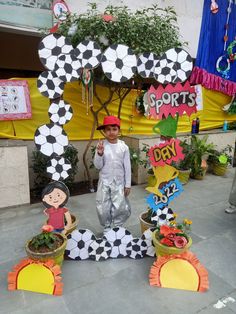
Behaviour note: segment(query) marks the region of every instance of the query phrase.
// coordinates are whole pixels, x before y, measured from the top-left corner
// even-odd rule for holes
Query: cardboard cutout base
[[[59,275],[61,274],[61,270],[60,266],[55,264],[53,260],[49,260],[46,262],[40,262],[35,260],[29,259],[23,259],[18,265],[14,266],[13,271],[8,273],[8,290],[23,290],[54,295],[62,295],[62,291],[63,283],[61,283],[61,278]]]
[[[151,286],[155,286],[167,288],[181,289],[183,290],[198,291],[202,292],[206,291],[209,287],[208,277],[208,273],[206,269],[201,265],[199,261],[194,254],[188,251],[182,254],[176,255],[163,256],[158,258],[151,268],[149,276],[149,281]]]

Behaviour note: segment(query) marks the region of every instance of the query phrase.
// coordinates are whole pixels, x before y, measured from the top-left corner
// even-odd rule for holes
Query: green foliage
[[[190,157],[191,172],[191,176],[195,177],[197,175],[202,175],[204,171],[202,167],[202,162],[203,158],[208,156],[214,148],[214,144],[212,143],[207,143],[208,137],[207,135],[201,138],[199,136],[193,135],[191,137],[191,148],[189,152]]]
[[[104,14],[111,15],[113,16],[113,21],[107,22],[103,20],[102,15],[98,12],[96,3],[90,3],[89,7],[85,13],[80,15],[74,14],[69,14],[67,20],[66,20],[60,24],[58,32],[66,37],[70,37],[73,45],[75,46],[80,42],[86,39],[93,40],[99,44],[103,50],[112,44],[117,43],[124,44],[132,48],[135,53],[138,54],[146,51],[155,53],[160,56],[164,52],[170,48],[182,46],[182,44],[179,39],[179,30],[176,23],[177,20],[176,13],[172,7],[168,7],[164,9],[160,8],[156,5],[133,12],[126,6],[114,6],[110,5],[105,8]]]
[[[180,146],[184,149],[182,151],[185,156],[183,160],[179,160],[178,162],[172,162],[172,166],[179,170],[189,170],[191,167],[191,146],[188,142],[186,138],[185,140],[180,142]]]
[[[36,250],[41,247],[45,247],[45,246],[49,248],[50,250],[53,246],[53,245],[57,239],[55,235],[51,232],[43,232],[33,237],[33,238],[30,242],[30,243],[34,249],[35,248]]]
[[[226,162],[223,164],[228,164],[232,163],[232,157],[233,149],[232,145],[229,145],[229,143],[226,147],[220,150],[214,149],[210,150],[210,153],[207,161],[208,161],[209,164],[222,164],[221,158],[220,157],[224,156]]]
[[[42,154],[42,153],[37,150],[38,151],[33,151],[32,156],[32,168],[36,176],[34,180],[34,185],[35,189],[41,189],[43,188],[51,181],[47,174],[46,170],[48,162],[51,158]],[[72,168],[69,176],[64,182],[68,187],[69,188],[71,187],[74,181],[78,168],[77,163],[78,165],[78,152],[76,148],[72,145],[69,145],[66,150],[63,156],[71,163]]]

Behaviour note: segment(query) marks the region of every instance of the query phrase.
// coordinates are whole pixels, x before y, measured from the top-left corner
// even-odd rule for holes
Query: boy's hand
[[[102,142],[99,138],[99,141],[97,145],[97,152],[99,156],[102,156],[104,152],[104,147],[103,140]]]
[[[132,188],[129,188],[125,187],[124,190],[124,194],[126,198],[130,193],[131,189]]]

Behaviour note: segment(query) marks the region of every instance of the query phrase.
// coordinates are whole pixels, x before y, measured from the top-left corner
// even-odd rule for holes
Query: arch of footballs
[[[87,229],[80,229],[72,231],[67,237],[67,244],[65,252],[65,258],[72,260],[85,260],[90,259],[96,261],[103,261],[109,258],[119,258],[128,257],[134,259],[140,259],[146,256],[155,257],[155,249],[153,245],[152,238],[152,232],[155,228],[148,229],[144,232],[140,238],[134,238],[130,232],[126,229],[122,227],[115,227],[104,234],[102,238],[97,239],[93,232]]]
[[[47,174],[54,180],[65,180],[69,175],[71,168],[69,161],[62,157],[68,144],[68,138],[63,128],[64,124],[70,121],[73,114],[71,106],[65,100],[55,100],[63,95],[65,83],[79,80],[84,69],[91,70],[101,65],[103,71],[107,78],[115,82],[124,82],[132,78],[136,73],[145,78],[153,78],[162,84],[184,82],[190,75],[192,70],[193,64],[191,56],[184,50],[180,48],[172,48],[165,52],[160,58],[151,52],[144,53],[137,57],[128,46],[121,44],[114,44],[109,46],[103,53],[96,42],[89,40],[85,40],[80,43],[74,48],[69,39],[56,33],[54,33],[44,37],[39,44],[38,52],[40,60],[47,70],[41,73],[38,78],[37,83],[38,89],[42,95],[52,100],[51,104],[48,111],[49,115],[50,123],[40,126],[35,133],[35,143],[38,150],[43,154],[52,158],[47,165]]]

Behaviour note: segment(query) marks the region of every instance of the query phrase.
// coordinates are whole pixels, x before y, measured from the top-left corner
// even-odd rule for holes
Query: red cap
[[[112,116],[105,116],[103,120],[103,125],[102,125],[98,127],[97,126],[97,130],[101,130],[105,128],[105,126],[110,125],[118,125],[116,126],[120,127],[120,119],[116,118],[118,117]]]

